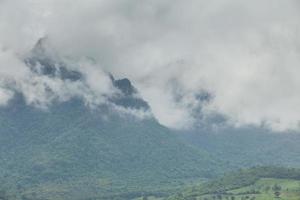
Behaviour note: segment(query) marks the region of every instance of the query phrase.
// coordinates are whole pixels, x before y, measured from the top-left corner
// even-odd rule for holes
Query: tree
[[[281,186],[280,186],[276,184],[272,187],[272,189],[274,192],[275,198],[279,198],[281,194],[280,190],[281,192]]]
[[[272,187],[272,189],[275,193],[275,191],[280,191],[281,190],[281,186],[276,184]]]

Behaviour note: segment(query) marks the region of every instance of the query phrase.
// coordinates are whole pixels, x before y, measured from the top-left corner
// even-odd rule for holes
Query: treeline
[[[291,179],[300,180],[300,169],[291,168],[275,167],[255,167],[248,169],[242,169],[236,172],[231,173],[227,174],[221,178],[190,188],[186,189],[186,190],[175,195],[167,199],[174,200],[184,200],[193,199],[198,196],[209,194],[225,194],[227,191],[244,187],[249,186],[253,184],[257,181],[262,178],[270,178],[287,179]]]

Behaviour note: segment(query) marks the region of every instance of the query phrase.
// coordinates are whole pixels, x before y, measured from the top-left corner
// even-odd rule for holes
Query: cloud
[[[12,98],[13,94],[10,90],[7,90],[3,88],[0,88],[0,106],[5,106],[9,100],[10,99]]]
[[[19,92],[23,94],[27,103],[28,104],[42,108],[46,108],[55,101],[61,101],[59,102],[67,101],[73,97],[77,97],[83,99],[87,105],[91,106],[100,105],[106,103],[108,98],[117,92],[115,88],[113,88],[109,75],[89,60],[82,60],[75,62],[77,63],[68,62],[68,66],[77,69],[82,74],[83,78],[79,81],[64,79],[57,75],[50,76],[38,72],[42,70],[42,67],[39,63],[33,66],[38,70],[37,71],[31,70],[24,60],[25,58],[19,56],[10,50],[4,50],[0,52],[0,105],[6,105],[11,98],[13,97],[15,92]],[[58,57],[56,57],[57,61],[48,60],[49,63],[53,62],[57,69],[58,69],[60,61]]]
[[[230,124],[238,126],[249,125],[263,126],[275,130],[299,130],[300,113],[300,83],[297,75],[300,71],[300,3],[296,0],[275,0],[271,2],[266,0],[256,0],[244,2],[236,0],[214,0],[210,1],[198,0],[181,1],[177,0],[148,0],[144,1],[132,0],[104,1],[88,0],[84,1],[56,0],[5,0],[0,2],[0,29],[5,31],[0,33],[1,53],[3,57],[7,51],[16,57],[16,61],[0,61],[0,74],[8,74],[3,66],[19,65],[17,58],[24,55],[41,36],[47,35],[53,47],[62,56],[78,63],[69,67],[81,70],[85,75],[90,90],[102,94],[108,91],[106,76],[102,76],[103,71],[110,72],[119,77],[129,77],[139,90],[144,99],[148,101],[156,118],[163,124],[173,128],[188,128],[199,122],[197,111],[201,111],[203,116],[217,113],[225,116]],[[199,95],[204,91],[209,91],[213,97],[209,102],[199,100]],[[96,64],[91,66],[79,63],[87,58],[93,58]],[[61,88],[56,80],[46,80],[56,88]],[[61,89],[55,89],[56,93]],[[98,99],[97,95],[92,98]]]

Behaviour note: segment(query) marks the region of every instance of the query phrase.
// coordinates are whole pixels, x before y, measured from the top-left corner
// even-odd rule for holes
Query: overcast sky
[[[0,104],[4,106],[13,94],[9,87],[12,83],[25,93],[28,102],[45,102],[50,99],[45,94],[45,85],[50,86],[59,98],[65,98],[79,93],[86,98],[90,98],[88,91],[94,93],[93,101],[103,102],[102,95],[111,93],[111,87],[106,73],[110,72],[119,78],[128,77],[139,90],[143,98],[148,101],[156,118],[166,126],[179,129],[193,127],[197,121],[197,110],[202,107],[203,116],[218,113],[225,116],[230,124],[237,126],[249,125],[264,126],[275,131],[299,130],[300,106],[300,0],[253,0],[249,1],[231,0],[99,0],[0,0]],[[84,87],[80,85],[74,85],[58,79],[36,77],[26,67],[22,61],[39,38],[46,36],[49,40],[49,44],[54,51],[63,58],[67,58],[77,64],[69,66],[83,72],[88,80]],[[205,90],[213,96],[210,102],[200,102],[197,97]],[[92,58],[94,62],[87,62],[88,58]]]

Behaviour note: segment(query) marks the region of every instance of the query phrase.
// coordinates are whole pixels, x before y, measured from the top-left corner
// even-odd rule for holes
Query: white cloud
[[[253,124],[259,126],[264,125],[275,130],[299,130],[300,108],[300,82],[297,76],[300,71],[300,4],[298,0],[255,0],[251,1],[227,0],[214,0],[210,1],[198,0],[181,1],[177,0],[148,0],[144,1],[132,0],[101,1],[91,0],[81,1],[59,0],[5,0],[0,2],[0,30],[0,43],[3,49],[8,49],[16,55],[23,55],[41,35],[47,35],[55,49],[62,55],[72,59],[81,60],[85,57],[93,57],[97,64],[89,67],[77,64],[86,75],[88,83],[92,91],[108,93],[107,77],[101,75],[103,71],[108,71],[120,77],[127,77],[131,79],[151,106],[154,114],[161,123],[174,128],[184,128],[192,126],[196,121],[194,112],[202,104],[197,101],[196,95],[205,90],[212,92],[214,97],[210,104],[204,104],[204,111],[220,113],[228,117],[230,123],[237,125]],[[0,63],[0,74],[5,72],[8,60]],[[52,82],[53,89],[58,82]],[[20,10],[16,15],[15,9]],[[94,72],[100,74],[98,78]]]
[[[103,70],[87,60],[81,60],[75,63],[69,62],[69,67],[77,69],[83,74],[84,79],[80,81],[72,81],[67,79],[65,80],[55,76],[53,77],[36,73],[30,70],[23,60],[23,57],[19,56],[10,50],[1,50],[0,55],[0,105],[6,105],[13,96],[14,92],[23,92],[26,102],[31,105],[37,106],[41,108],[46,108],[54,101],[66,101],[73,97],[78,97],[83,99],[87,105],[92,106],[106,103],[107,99],[116,92],[112,85],[108,75]]]
[[[13,93],[9,90],[2,88],[0,88],[0,106],[4,106],[8,103],[9,99],[11,99],[13,95]]]

